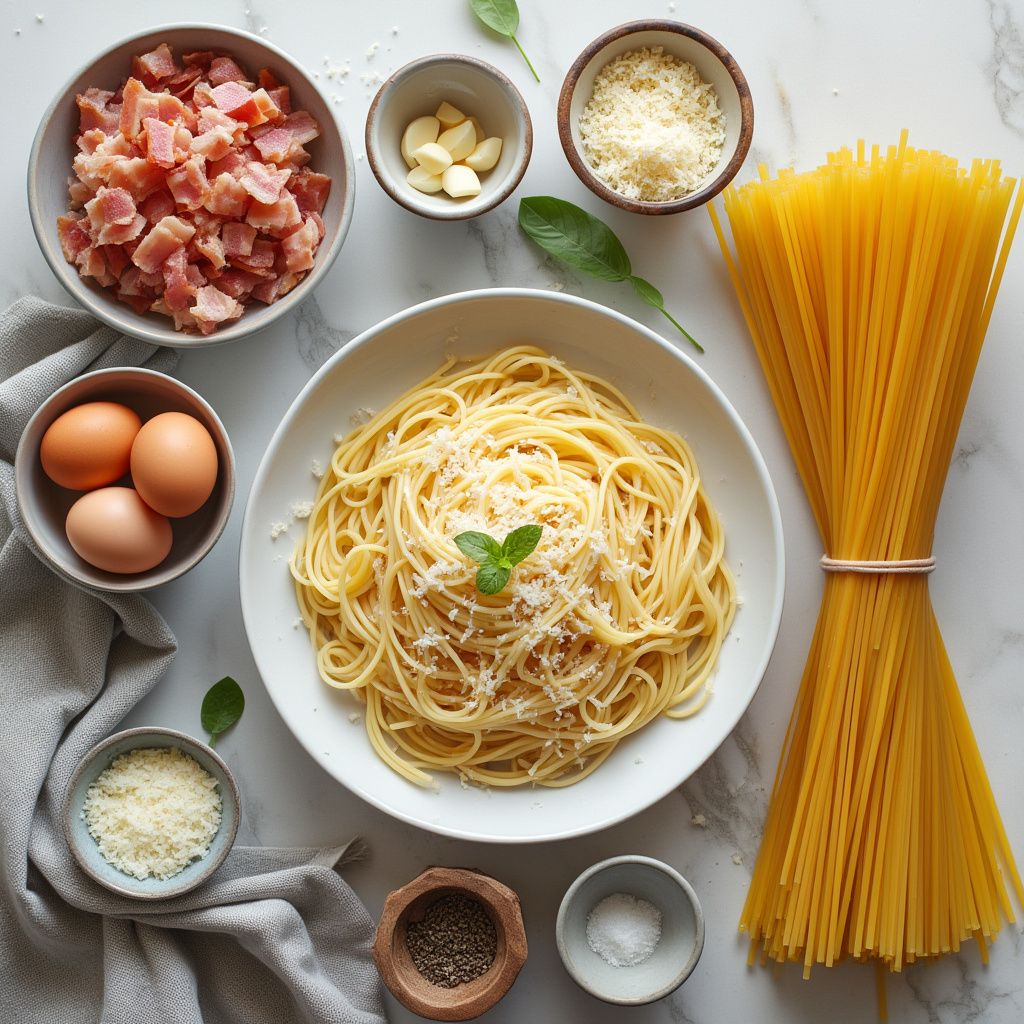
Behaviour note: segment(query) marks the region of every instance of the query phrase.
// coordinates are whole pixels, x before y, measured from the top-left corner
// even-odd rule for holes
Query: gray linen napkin
[[[176,651],[176,640],[156,610],[140,595],[108,595],[84,589],[55,574],[39,559],[17,513],[12,465],[19,434],[31,412],[57,387],[84,371],[118,365],[143,365],[168,371],[178,357],[100,326],[86,314],[27,297],[0,314],[0,826],[0,1023],[95,1024],[192,1024],[198,1022],[375,1024],[385,1021],[379,981],[369,955],[373,923],[355,895],[334,870],[351,855],[351,846],[325,850],[236,848],[209,884],[174,900],[143,904],[108,892],[79,871],[64,842],[58,813],[65,788],[84,752],[110,732],[163,675]]]

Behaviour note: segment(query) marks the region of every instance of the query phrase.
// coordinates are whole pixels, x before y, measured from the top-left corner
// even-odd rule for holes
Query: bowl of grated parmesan
[[[559,137],[568,161],[581,181],[601,198],[622,210],[651,215],[677,213],[703,205],[725,188],[739,170],[749,150],[753,131],[753,107],[748,83],[732,55],[714,38],[691,26],[666,19],[629,22],[603,34],[587,46],[568,71],[560,92],[557,110]]]
[[[125,730],[103,740],[86,754],[66,790],[63,813],[65,836],[72,853],[82,870],[103,887],[125,896],[150,900],[182,895],[206,881],[224,861],[234,842],[240,818],[240,800],[236,784],[225,762],[206,744],[175,730],[151,727]]]

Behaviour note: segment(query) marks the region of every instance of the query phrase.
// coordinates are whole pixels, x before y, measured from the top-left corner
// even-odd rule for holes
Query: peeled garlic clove
[[[440,131],[440,121],[435,117],[428,115],[413,120],[406,128],[401,141],[401,154],[410,168],[415,168],[418,164],[413,155],[415,150],[427,144],[436,142]]]
[[[503,139],[496,137],[491,137],[478,144],[471,153],[464,161],[465,165],[477,172],[485,172],[491,170],[499,160],[502,148]]]
[[[440,121],[443,128],[447,129],[456,126],[466,120],[466,116],[462,112],[446,101],[440,104],[434,116]]]
[[[407,183],[418,191],[430,194],[441,191],[443,184],[441,175],[432,174],[421,166],[416,166],[409,173],[407,177]]]
[[[487,137],[479,121],[476,116],[472,116],[467,119],[474,125],[476,140],[477,145]]]
[[[420,166],[431,175],[439,175],[450,166],[453,161],[448,151],[436,142],[427,144],[415,150],[412,155]]]
[[[465,121],[461,124],[445,131],[436,139],[438,144],[446,149],[450,154],[453,162],[458,162],[468,156],[473,150],[476,144],[475,129],[470,121]]]
[[[478,195],[481,190],[480,180],[474,170],[462,164],[453,164],[442,173],[441,180],[444,191],[453,198],[469,197]]]

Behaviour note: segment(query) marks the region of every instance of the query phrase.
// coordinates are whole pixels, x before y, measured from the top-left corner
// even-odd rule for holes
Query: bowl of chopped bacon
[[[33,228],[47,262],[69,292],[100,319],[116,329],[159,345],[190,347],[237,340],[267,326],[310,293],[331,267],[349,229],[354,201],[354,171],[349,141],[309,76],[281,50],[248,33],[222,26],[164,26],[117,43],[75,75],[42,116],[28,167],[28,199]]]

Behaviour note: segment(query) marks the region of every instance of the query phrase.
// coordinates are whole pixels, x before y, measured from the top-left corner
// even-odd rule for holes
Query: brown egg
[[[172,545],[172,529],[168,519],[152,510],[131,487],[105,487],[83,495],[69,510],[65,525],[68,539],[74,549],[83,559],[99,569],[115,573],[133,574],[152,569],[165,559]]]
[[[217,451],[210,433],[196,418],[179,412],[169,412],[155,416],[144,424],[133,443],[130,462],[133,481],[143,500],[159,513],[172,517],[182,517],[194,513],[207,501],[216,483],[218,468]]]
[[[40,459],[45,474],[60,486],[75,490],[89,490],[109,484],[123,477],[128,471],[132,445],[141,427],[140,417],[130,408],[114,402],[94,401],[71,408],[56,419],[44,433],[40,446]]]

